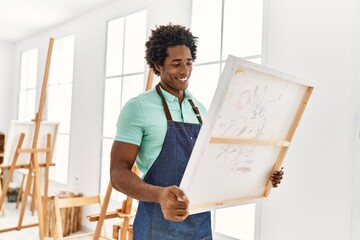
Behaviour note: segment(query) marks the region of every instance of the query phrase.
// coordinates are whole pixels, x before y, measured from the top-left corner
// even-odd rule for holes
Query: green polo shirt
[[[136,97],[129,100],[122,109],[119,116],[117,124],[117,132],[115,138],[116,141],[120,141],[140,146],[136,162],[139,169],[143,177],[145,175],[160,153],[165,137],[167,129],[167,122],[161,99],[154,88]],[[173,121],[192,123],[199,123],[199,122],[188,100],[187,99],[191,98],[196,106],[197,106],[203,119],[207,112],[205,107],[198,101],[194,98],[188,90],[186,90],[184,100],[180,106],[178,98],[162,89],[161,90],[168,105]]]

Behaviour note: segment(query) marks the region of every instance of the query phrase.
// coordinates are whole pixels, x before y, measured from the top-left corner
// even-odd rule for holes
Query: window
[[[190,91],[208,108],[209,108],[218,83],[219,78],[228,55],[232,55],[240,57],[256,62],[261,62],[262,32],[263,0],[215,0],[210,4],[205,0],[192,0],[192,19],[191,30],[195,36],[199,37],[198,50],[197,58],[195,62],[189,87]],[[217,210],[213,212],[214,237],[221,239],[232,239],[253,240],[255,232],[255,204],[250,204]],[[206,91],[202,88],[206,80]],[[206,11],[203,10],[206,5]]]
[[[189,88],[199,100],[203,102],[207,108],[209,107],[218,82],[219,77],[228,55],[233,55],[257,62],[261,62],[262,30],[262,0],[216,0],[209,5],[206,0],[193,0],[192,11],[192,19],[191,30],[195,36],[199,37],[197,58],[195,63]],[[199,88],[205,80],[210,86],[206,92]],[[207,10],[203,11],[205,5]]]
[[[75,37],[72,35],[55,40],[54,42],[51,61],[47,91],[47,121],[61,122],[60,123],[56,140],[56,145],[53,157],[53,160],[56,164],[54,168],[50,168],[50,179],[66,184],[68,180],[69,145],[70,143],[70,129],[71,111],[73,78],[74,56],[74,51]]]
[[[34,48],[23,52],[21,55],[21,62],[20,85],[19,101],[18,112],[18,120],[30,121],[35,118],[36,96],[37,77],[38,57],[38,49]]]
[[[102,155],[100,193],[105,194],[109,181],[110,153],[116,131],[117,118],[122,107],[129,99],[143,92],[145,88],[144,82],[145,54],[146,26],[146,10],[142,10],[137,12],[109,21],[107,27],[107,38],[106,61],[105,82],[103,124]],[[113,190],[111,198],[119,200],[125,196]]]

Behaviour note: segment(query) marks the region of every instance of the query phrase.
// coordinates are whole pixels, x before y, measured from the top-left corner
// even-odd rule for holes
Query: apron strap
[[[171,116],[170,111],[163,95],[160,89],[160,84],[159,82],[156,86],[156,90],[159,96],[161,97],[165,113],[166,117],[168,121],[172,121],[172,117]],[[188,99],[189,102],[192,107],[193,110],[195,114],[198,119],[199,123],[202,124],[203,122],[200,113],[198,109],[193,102],[192,99]]]
[[[159,82],[156,86],[156,90],[158,94],[161,98],[162,100],[163,106],[167,120],[170,121],[172,121],[172,117],[171,116],[170,111],[163,95],[160,89],[160,84]]]
[[[192,100],[193,99],[188,99],[189,102],[192,107],[194,112],[197,117],[200,124],[204,124],[203,123],[200,113],[198,109],[198,107],[196,107]]]

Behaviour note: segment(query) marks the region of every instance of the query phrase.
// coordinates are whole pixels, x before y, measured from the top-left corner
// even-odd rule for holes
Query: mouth
[[[188,80],[188,76],[186,77],[177,77],[176,79],[180,81],[185,82]]]

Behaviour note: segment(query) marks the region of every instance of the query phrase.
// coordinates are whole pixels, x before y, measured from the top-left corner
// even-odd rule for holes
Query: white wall
[[[359,159],[354,159],[355,146],[358,145],[359,138],[355,138],[355,130],[359,123],[355,122],[356,95],[360,95],[355,83],[359,81],[355,68],[356,53],[360,43],[355,41],[357,37],[358,17],[355,13],[359,13],[353,0],[312,1],[308,0],[297,1],[279,0],[269,2],[267,46],[265,54],[267,64],[272,67],[293,74],[317,81],[318,85],[315,89],[296,133],[285,162],[285,179],[280,188],[272,192],[272,197],[261,205],[261,229],[260,234],[261,240],[287,240],[314,239],[341,240],[360,239],[352,234],[353,221],[352,216],[354,195],[353,190],[353,175],[360,172],[354,172],[353,165]]]
[[[15,107],[12,102],[11,93],[13,80],[14,68],[14,44],[2,41],[0,41],[0,110],[1,108],[0,117],[0,132],[6,133],[11,119],[10,117],[11,109],[16,108],[16,104]]]

